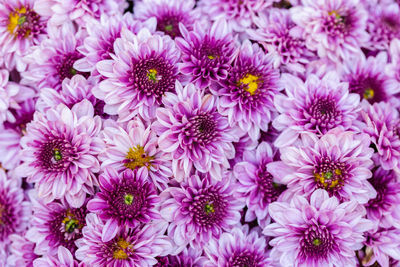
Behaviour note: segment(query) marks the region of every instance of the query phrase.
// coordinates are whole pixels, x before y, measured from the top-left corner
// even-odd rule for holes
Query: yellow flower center
[[[323,172],[319,173],[315,173],[314,176],[316,181],[321,183],[325,188],[331,188],[336,187],[339,183],[340,179],[332,179],[334,174],[337,176],[341,176],[342,174],[341,170],[339,169],[335,169],[332,173],[332,171]]]
[[[165,27],[165,31],[170,32],[173,30],[173,25],[166,25]]]
[[[131,244],[124,239],[120,237],[116,243],[116,248],[113,253],[114,260],[115,259],[121,259],[123,260],[128,259],[129,256],[128,256],[127,252],[133,252],[133,248],[132,244]]]
[[[55,148],[54,150],[53,148],[53,158],[57,161],[61,160],[62,159],[62,155],[59,149]]]
[[[79,222],[72,213],[68,210],[67,213],[66,217],[63,219],[62,223],[64,224],[64,228],[67,233],[73,233],[75,229],[80,228],[84,227],[83,226],[79,224]]]
[[[374,97],[374,93],[375,94],[373,89],[372,88],[368,88],[364,91],[363,98],[369,100],[367,99],[372,99]]]
[[[259,84],[259,77],[251,74],[248,74],[239,80],[239,85],[244,85],[247,87],[244,89],[252,95],[254,95],[258,88]]]
[[[213,204],[207,203],[205,206],[205,211],[208,216],[210,213],[214,213],[215,211]]]
[[[16,35],[16,28],[19,26],[23,25],[26,21],[26,17],[24,14],[28,13],[27,12],[26,8],[24,7],[17,9],[13,12],[10,13],[9,16],[8,22],[7,29],[11,34]],[[28,37],[30,33],[30,31],[28,30],[25,37]]]
[[[3,215],[3,213],[5,209],[3,205],[0,205],[0,225],[4,224],[3,219],[2,221]]]
[[[208,55],[207,57],[211,60],[215,59],[216,57],[212,55]]]
[[[151,162],[154,158],[154,156],[148,156],[143,147],[139,145],[137,145],[137,146],[133,148],[129,148],[129,150],[126,157],[127,161],[124,164],[125,167],[134,170],[141,167],[146,166],[149,170],[151,166]]]
[[[158,74],[158,73],[156,69],[149,69],[147,73],[147,75],[148,79],[154,82],[156,82],[160,80],[160,76],[159,78],[157,74]]]
[[[321,240],[319,238],[315,238],[312,242],[314,246],[318,246],[321,245]]]
[[[124,202],[126,205],[130,205],[132,204],[134,199],[133,195],[129,194],[126,194],[124,197]]]

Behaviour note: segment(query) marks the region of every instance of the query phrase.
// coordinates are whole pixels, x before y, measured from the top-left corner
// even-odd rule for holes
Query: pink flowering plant
[[[400,267],[400,0],[0,0],[0,267],[346,267]]]

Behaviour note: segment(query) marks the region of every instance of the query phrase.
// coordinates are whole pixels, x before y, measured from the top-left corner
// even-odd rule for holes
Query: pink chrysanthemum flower
[[[40,256],[34,253],[35,243],[31,242],[27,239],[21,234],[13,234],[9,236],[11,243],[9,247],[9,251],[10,253],[7,259],[7,266],[18,266],[33,267],[33,261]]]
[[[386,67],[386,72],[389,77],[387,86],[389,87],[389,91],[394,91],[398,90],[399,87],[400,89],[400,40],[398,39],[394,39],[390,44],[389,53],[391,58],[391,62]]]
[[[257,13],[261,12],[271,5],[273,1],[269,0],[204,0],[200,0],[198,4],[199,8],[202,10],[203,14],[207,16],[213,21],[223,18],[227,20],[229,29],[234,32],[241,33],[245,32],[247,28],[254,26],[253,20]]]
[[[98,21],[94,19],[87,22],[87,32],[88,36],[86,36],[81,45],[77,49],[84,57],[77,60],[74,64],[75,69],[82,72],[91,72],[92,76],[96,77],[100,75],[95,65],[102,60],[112,59],[111,55],[115,53],[114,48],[114,43],[116,39],[121,37],[121,32],[122,28],[126,28],[136,34],[144,26],[148,28],[151,32],[155,31],[156,24],[155,20],[149,20],[142,23],[133,19],[133,15],[130,13],[125,13],[122,17],[118,16],[110,16],[102,15]]]
[[[232,142],[237,140],[236,134],[229,126],[227,118],[223,117],[216,109],[216,98],[209,94],[204,95],[202,91],[196,88],[193,84],[189,84],[183,88],[181,84],[177,81],[176,86],[176,94],[168,93],[163,100],[165,108],[161,108],[157,109],[157,121],[153,124],[153,128],[159,136],[158,144],[161,150],[171,155],[172,159],[172,169],[176,180],[180,182],[190,175],[193,168],[203,173],[210,172],[214,179],[221,180],[222,169],[229,167],[228,159],[233,158],[235,153]]]
[[[363,55],[348,61],[344,64],[342,80],[349,83],[349,92],[359,94],[361,99],[365,99],[371,104],[382,101],[400,104],[398,100],[394,99],[394,95],[400,92],[400,87],[390,86],[390,80],[388,75],[383,71],[388,63],[387,53],[381,52],[375,57],[369,57],[367,58]]]
[[[182,53],[182,62],[178,64],[180,72],[188,76],[191,82],[201,89],[203,89],[210,85],[212,81],[217,81],[226,79],[228,76],[228,72],[231,64],[235,57],[235,47],[231,33],[228,29],[226,21],[221,19],[212,24],[211,28],[207,30],[204,29],[204,25],[200,25],[199,23],[195,23],[193,31],[189,31],[181,23],[180,30],[183,38],[179,37],[176,38],[176,44]]]
[[[362,242],[366,239],[363,235],[364,232],[371,229],[373,225],[369,220],[363,218],[366,212],[364,208],[355,201],[344,202],[340,204],[336,197],[329,197],[328,193],[324,190],[318,189],[311,196],[309,201],[302,196],[296,195],[289,203],[285,202],[276,202],[269,205],[269,213],[275,222],[269,225],[264,229],[263,234],[275,237],[268,243],[273,246],[270,256],[283,267],[295,266],[304,267],[314,266],[339,267],[356,266],[357,262],[356,258],[355,251],[363,247]]]
[[[135,17],[140,20],[144,21],[150,18],[155,17],[157,21],[157,26],[156,30],[164,33],[172,38],[181,37],[180,29],[179,28],[179,24],[182,23],[187,29],[192,30],[194,21],[199,20],[200,18],[200,13],[194,9],[195,4],[194,0],[146,0],[135,3],[134,10]]]
[[[254,23],[257,25],[257,29],[247,29],[250,39],[257,41],[270,53],[273,55],[274,63],[274,67],[278,68],[279,67],[285,71],[301,73],[305,71],[305,65],[309,63],[311,59],[315,57],[314,53],[308,50],[305,45],[305,40],[303,39],[301,30],[294,23],[291,18],[288,10],[274,10],[273,12],[265,13],[260,13],[259,16],[254,19]]]
[[[260,267],[271,266],[272,261],[270,260],[266,249],[267,247],[267,240],[261,233],[260,228],[253,228],[250,232],[248,226],[247,225],[240,227],[234,227],[231,231],[223,233],[219,239],[212,239],[204,248],[205,253],[208,257],[209,261],[205,266],[215,267],[220,266],[243,266]]]
[[[377,196],[369,201],[365,206],[367,211],[367,218],[377,223],[382,227],[390,228],[390,227],[394,226],[400,229],[400,183],[397,176],[395,172],[391,170],[387,171],[379,167],[373,171],[373,176],[369,181],[376,191],[377,192]]]
[[[7,247],[10,243],[10,235],[24,232],[28,224],[29,216],[31,212],[31,204],[24,199],[24,193],[21,187],[21,180],[16,178],[8,177],[3,169],[0,167],[0,251],[7,251]],[[5,262],[5,258],[0,253],[0,265]]]
[[[70,205],[74,207],[79,207],[83,204],[87,193],[93,194],[93,186],[97,184],[97,179],[94,174],[100,170],[100,165],[96,157],[103,147],[103,141],[97,137],[101,127],[101,120],[99,116],[93,117],[94,111],[92,105],[86,100],[75,105],[70,109],[62,104],[44,113],[35,113],[34,119],[27,127],[27,134],[22,138],[21,143],[23,148],[22,155],[23,164],[18,167],[18,174],[24,177],[28,177],[28,182],[33,182],[38,190],[39,195],[47,204],[55,199],[61,199],[65,198]]]
[[[59,266],[66,267],[76,267],[80,266],[82,267],[86,266],[83,264],[79,264],[77,260],[74,259],[73,255],[69,250],[62,246],[58,246],[57,254],[53,256],[51,255],[46,255],[33,261],[33,266],[36,267],[46,266],[47,267],[61,267]]]
[[[274,96],[280,91],[279,78],[279,72],[273,68],[271,56],[265,54],[257,44],[252,44],[247,39],[242,45],[238,55],[229,71],[229,76],[217,84],[211,86],[210,91],[215,95],[219,96],[218,109],[221,114],[227,116],[231,127],[239,127],[243,132],[247,132],[254,141],[260,138],[260,130],[264,131],[268,131],[268,125],[272,117],[271,113],[275,109],[273,102]]]
[[[77,249],[75,241],[82,237],[82,229],[85,225],[85,218],[88,213],[87,209],[85,205],[79,208],[74,208],[66,203],[54,202],[46,204],[37,196],[37,192],[33,191],[29,193],[31,202],[33,203],[33,215],[31,221],[31,226],[25,235],[27,239],[36,244],[35,249],[35,253],[41,255],[55,255],[59,247],[62,246],[74,253]]]
[[[48,17],[48,14],[39,15],[34,7],[35,0],[2,0],[0,3],[0,55],[5,58],[4,62],[7,68],[11,70],[16,66],[19,69],[23,69],[24,65],[21,60],[21,59],[32,45],[37,45],[46,35],[46,25]]]
[[[158,263],[153,266],[155,267],[172,267],[170,266],[177,267],[203,267],[207,266],[206,264],[207,258],[203,255],[203,251],[199,249],[195,249],[191,247],[187,248],[186,248],[181,252],[177,255],[170,255],[163,257],[157,257]]]
[[[370,36],[370,38],[366,47],[372,50],[388,50],[390,43],[393,39],[400,39],[400,8],[399,4],[393,2],[391,3],[383,3],[371,5],[369,9],[369,13],[367,25],[367,31]]]
[[[396,260],[400,260],[400,229],[392,227],[390,228],[379,228],[378,230],[369,232],[366,236],[366,242],[365,240],[366,250],[366,254],[362,261],[363,266],[374,266],[374,263],[378,263],[380,266],[384,267],[399,266],[397,265],[391,264],[391,258]]]
[[[273,161],[274,154],[269,144],[265,142],[260,143],[255,151],[245,151],[243,155],[243,161],[238,163],[234,166],[233,173],[240,185],[238,191],[245,200],[248,208],[246,215],[246,221],[250,221],[257,219],[261,226],[268,224],[270,222],[270,218],[268,215],[268,205],[278,199],[279,195],[283,192],[285,188],[277,184],[272,174],[267,171],[267,164]]]
[[[85,25],[85,22],[92,19],[100,19],[101,14],[114,15],[121,15],[128,4],[125,0],[35,0],[35,9],[39,14],[44,15],[51,16],[50,23],[58,26],[72,21],[77,23],[79,25]]]
[[[320,79],[315,74],[310,74],[305,82],[298,78],[289,74],[283,74],[281,79],[287,95],[276,95],[274,101],[276,108],[280,114],[273,122],[273,126],[278,130],[282,132],[275,142],[275,146],[280,147],[286,146],[291,144],[298,140],[299,134],[308,132],[322,135],[334,128],[340,127],[345,130],[350,129],[354,129],[353,122],[358,116],[360,97],[356,94],[349,94],[348,89],[348,84],[340,82],[338,76],[333,72],[329,72]]]
[[[313,192],[319,188],[325,189],[331,196],[335,196],[341,201],[355,200],[363,205],[376,197],[377,193],[367,180],[372,176],[370,169],[374,163],[371,159],[373,153],[373,149],[369,147],[370,143],[369,137],[365,134],[356,134],[352,132],[337,130],[330,131],[319,139],[316,135],[310,134],[304,135],[302,139],[302,144],[297,146],[287,147],[280,149],[282,162],[273,162],[268,164],[267,169],[279,182],[287,185],[288,189],[285,193],[309,196]]]
[[[88,202],[87,206],[88,210],[97,214],[100,218],[106,222],[102,232],[102,241],[107,242],[114,238],[119,226],[127,226],[133,228],[141,224],[148,224],[153,220],[161,218],[156,209],[159,203],[160,199],[157,195],[156,189],[152,183],[148,181],[148,172],[145,166],[136,171],[127,170],[120,175],[112,168],[106,168],[103,173],[99,178],[100,190],[93,199]]]
[[[149,174],[149,178],[156,187],[161,190],[166,188],[172,174],[171,165],[168,155],[160,150],[158,146],[158,139],[156,133],[151,130],[151,126],[146,127],[141,120],[137,118],[128,122],[124,128],[120,125],[107,125],[103,132],[103,139],[106,144],[106,149],[98,156],[102,163],[102,168],[111,167],[120,172],[129,169],[135,171],[142,167],[147,167]]]
[[[33,86],[39,89],[46,87],[53,88],[56,90],[60,90],[62,83],[65,78],[71,78],[76,74],[84,74],[74,69],[73,64],[79,59],[84,56],[77,51],[77,47],[81,41],[79,36],[82,32],[75,33],[73,26],[68,24],[60,28],[50,27],[49,29],[48,38],[42,41],[39,46],[32,47],[31,52],[23,59],[28,65],[28,69],[24,72],[21,73],[22,78],[21,83],[27,85]]]
[[[389,103],[381,102],[380,103],[376,103],[371,106],[365,106],[364,110],[360,113],[364,123],[364,125],[361,130],[370,136],[371,141],[375,146],[377,150],[375,157],[384,170],[389,170],[393,169],[400,173],[400,129],[399,124],[400,120],[398,111]]]
[[[79,248],[75,255],[78,260],[89,266],[106,266],[135,267],[147,267],[152,266],[157,263],[155,257],[168,255],[171,249],[171,244],[167,237],[163,235],[167,226],[161,222],[155,223],[133,228],[123,227],[118,229],[115,238],[107,242],[102,242],[102,232],[104,228],[104,222],[98,218],[95,214],[88,214],[86,218],[87,225],[83,229],[83,238],[76,242]]]
[[[320,57],[327,57],[336,63],[338,58],[343,59],[349,59],[353,53],[361,53],[360,46],[364,44],[368,41],[368,35],[366,31],[366,25],[368,14],[364,7],[359,2],[359,0],[303,0],[302,5],[294,7],[290,9],[293,21],[303,29],[303,35],[306,40],[306,46],[313,51],[317,51]]]
[[[192,247],[197,248],[201,248],[213,239],[219,239],[224,231],[228,231],[240,221],[240,212],[245,204],[236,197],[238,186],[228,173],[224,173],[224,177],[221,181],[217,182],[208,174],[203,174],[197,173],[188,177],[187,180],[180,183],[180,187],[170,187],[161,193],[161,216],[169,223],[168,234],[174,242],[178,251],[183,249],[188,243]]]
[[[166,92],[173,91],[178,74],[178,70],[176,64],[180,57],[179,52],[176,48],[174,43],[169,36],[152,35],[148,29],[144,28],[136,35],[126,29],[122,29],[121,38],[117,39],[114,43],[115,56],[110,60],[104,60],[97,63],[97,69],[106,79],[93,89],[94,95],[105,102],[105,112],[111,115],[119,114],[119,121],[127,121],[139,114],[144,119],[150,121],[155,117],[155,110],[161,103],[162,99]]]

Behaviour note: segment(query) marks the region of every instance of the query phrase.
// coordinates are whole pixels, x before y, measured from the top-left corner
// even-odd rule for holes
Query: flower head
[[[206,257],[202,255],[204,251],[197,249],[195,249],[191,247],[187,248],[183,248],[185,249],[177,255],[170,255],[162,257],[157,258],[158,262],[158,263],[153,266],[156,267],[168,267],[172,266],[181,267],[201,267],[205,266],[207,259]]]
[[[100,218],[106,221],[102,236],[102,241],[106,242],[114,238],[116,233],[115,229],[119,226],[126,226],[133,227],[137,226],[141,223],[148,223],[153,219],[161,218],[156,210],[156,206],[159,201],[154,185],[147,179],[148,172],[146,167],[143,167],[137,171],[128,170],[119,175],[114,169],[110,168],[105,169],[103,173],[99,178],[100,188],[100,192],[96,194],[94,198],[88,202],[87,206],[90,211],[98,214]]]
[[[270,256],[283,266],[342,266],[356,266],[355,250],[362,248],[364,239],[363,233],[372,228],[372,223],[363,217],[365,214],[365,209],[355,201],[344,202],[340,204],[336,197],[329,197],[328,193],[322,189],[318,189],[311,196],[309,201],[300,195],[294,196],[290,202],[276,202],[269,205],[269,213],[275,222],[265,227],[263,234],[275,237],[268,243],[273,247]]]

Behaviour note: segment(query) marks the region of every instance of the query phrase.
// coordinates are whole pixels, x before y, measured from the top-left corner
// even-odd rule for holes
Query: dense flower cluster
[[[11,267],[148,267],[365,267],[369,266],[400,267],[400,0],[0,0],[0,266]]]

